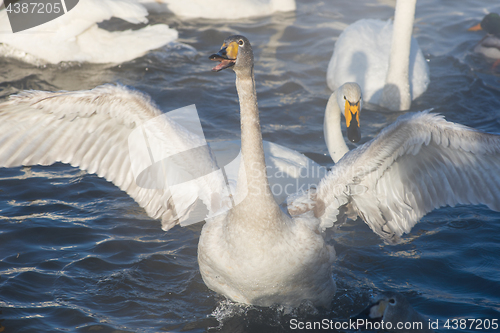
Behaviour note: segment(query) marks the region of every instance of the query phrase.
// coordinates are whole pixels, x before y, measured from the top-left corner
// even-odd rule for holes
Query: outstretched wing
[[[25,91],[0,104],[0,167],[11,167],[25,165],[48,165],[58,162],[63,162],[103,177],[128,193],[152,218],[161,218],[165,230],[188,218],[190,212],[199,198],[208,206],[208,210],[217,210],[223,199],[216,196],[221,194],[224,187],[223,176],[211,171],[218,169],[204,138],[184,128],[164,114],[150,101],[149,97],[121,86],[105,85],[91,90],[68,92]]]
[[[373,140],[344,156],[319,186],[317,196],[316,215],[325,221],[337,219],[329,210],[338,211],[338,207],[349,204],[373,231],[389,242],[394,242],[403,234],[409,232],[422,216],[436,208],[448,205],[453,206],[457,204],[484,204],[493,210],[500,211],[500,136],[481,132],[467,127],[446,121],[442,116],[424,112],[402,116],[396,122],[385,129]]]

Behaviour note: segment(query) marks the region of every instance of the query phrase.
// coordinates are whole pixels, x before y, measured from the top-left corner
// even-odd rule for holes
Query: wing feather
[[[365,190],[350,194],[349,201],[355,210],[375,232],[389,242],[397,241],[402,234],[410,232],[411,228],[427,213],[439,207],[461,204],[484,204],[493,210],[500,211],[500,136],[481,132],[467,127],[446,121],[442,116],[421,112],[400,117],[396,122],[385,129],[373,140],[345,155],[318,187],[317,197],[325,206],[332,205],[337,206],[335,199],[345,194],[345,188],[360,184]],[[325,215],[322,219],[331,218]]]
[[[162,219],[164,230],[187,218],[191,208],[197,199],[205,199],[199,195],[202,191],[194,185],[186,186],[187,193],[178,193],[184,189],[176,188],[176,194],[180,199],[174,203],[172,199],[172,187],[162,185],[158,188],[146,188],[137,184],[132,168],[131,159],[135,158],[129,151],[129,136],[135,128],[149,121],[154,120],[155,135],[159,136],[164,144],[158,149],[176,153],[207,143],[201,138],[163,116],[158,120],[163,114],[151,101],[148,96],[121,86],[105,85],[88,91],[58,92],[26,91],[14,96],[7,101],[0,104],[0,167],[12,167],[24,165],[48,165],[58,162],[67,163],[103,177],[125,191],[144,208],[151,217]],[[195,169],[200,165],[217,165],[209,153],[202,156],[188,156],[179,163],[186,163],[188,173],[197,174]],[[215,192],[220,193],[218,178],[216,177],[199,186],[210,187]]]

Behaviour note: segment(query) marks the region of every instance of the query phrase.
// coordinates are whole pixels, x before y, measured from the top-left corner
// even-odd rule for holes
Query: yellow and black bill
[[[347,132],[347,136],[350,141],[356,143],[360,141],[361,137],[360,125],[359,121],[360,105],[360,101],[352,103],[346,99],[345,104],[345,113],[344,115],[346,120]]]
[[[220,63],[211,70],[217,72],[222,70],[233,66],[236,62],[238,51],[238,44],[235,42],[230,42],[227,46],[225,42],[222,46],[219,52],[214,54],[210,55],[209,59],[213,61],[219,61]]]

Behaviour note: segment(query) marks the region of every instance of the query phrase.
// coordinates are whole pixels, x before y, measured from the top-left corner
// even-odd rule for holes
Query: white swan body
[[[119,63],[131,60],[177,39],[178,35],[177,31],[163,24],[152,25],[136,30],[119,31],[111,32],[98,27],[97,23],[116,17],[134,24],[147,23],[147,10],[141,5],[131,0],[82,0],[72,9],[62,16],[41,25],[13,34],[5,10],[0,11],[0,55],[18,58],[24,61],[38,65],[49,63],[56,64],[63,61],[72,61],[96,63]]]
[[[174,13],[176,15],[188,18],[200,18],[217,19],[221,18],[228,19],[237,19],[256,16],[263,16],[272,14],[278,12],[294,11],[296,8],[295,0],[241,0],[237,1],[225,0],[212,1],[196,0],[136,0],[146,6],[149,10],[156,11],[166,11]]]
[[[330,89],[335,90],[346,82],[356,82],[361,86],[364,100],[370,103],[382,105],[393,110],[408,110],[412,100],[421,95],[427,88],[429,81],[429,71],[427,63],[415,39],[411,37],[416,0],[397,1],[394,24],[390,21],[364,19],[356,22],[345,29],[338,38],[327,71],[327,82]],[[387,97],[383,97],[385,87]]]
[[[464,126],[446,121],[439,115],[420,112],[399,117],[397,121],[386,128],[374,139],[347,153],[332,169],[327,177],[323,179],[313,196],[308,193],[294,197],[289,206],[289,211],[295,215],[312,208],[321,221],[323,228],[329,227],[345,218],[344,211],[353,212],[363,219],[373,231],[389,243],[397,242],[400,236],[409,232],[422,216],[435,209],[446,205],[453,206],[457,204],[484,204],[494,211],[500,211],[500,177],[497,171],[500,164],[500,136],[481,132]]]
[[[332,276],[331,266],[335,256],[334,247],[328,246],[319,230],[319,220],[312,218],[303,218],[293,219],[282,212],[272,196],[265,172],[264,155],[255,88],[252,49],[247,39],[242,36],[231,36],[226,39],[220,52],[210,57],[221,62],[213,69],[218,71],[232,66],[236,74],[236,85],[239,97],[241,117],[242,158],[245,167],[239,170],[237,196],[245,191],[245,198],[226,214],[207,221],[201,233],[198,250],[198,258],[201,274],[208,287],[238,302],[263,306],[278,304],[297,307],[302,301],[309,301],[318,306],[329,306],[336,289]],[[240,187],[245,181],[248,186]]]

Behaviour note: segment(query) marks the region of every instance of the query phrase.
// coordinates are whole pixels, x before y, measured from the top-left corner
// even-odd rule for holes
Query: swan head
[[[474,31],[483,30],[490,34],[500,37],[500,15],[496,13],[489,13],[484,17],[480,23],[468,29],[470,31]]]
[[[359,117],[362,107],[363,102],[361,88],[357,83],[349,82],[344,84],[335,91],[338,106],[345,118],[347,129],[347,136],[350,141],[355,143],[360,141],[361,135]]]
[[[217,72],[227,68],[232,68],[236,72],[246,72],[251,73],[253,69],[253,51],[249,41],[246,37],[239,35],[234,35],[226,38],[219,52],[211,55],[209,59],[213,61],[219,61],[220,63],[211,70]]]

